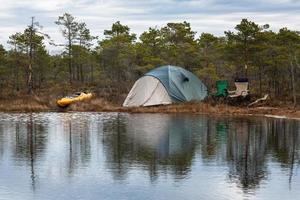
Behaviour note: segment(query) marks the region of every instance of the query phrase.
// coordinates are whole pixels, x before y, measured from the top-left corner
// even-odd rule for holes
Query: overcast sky
[[[92,33],[103,38],[103,29],[109,29],[113,22],[118,21],[129,26],[132,32],[139,34],[151,27],[155,26],[160,27],[171,21],[174,22],[181,22],[185,20],[191,23],[192,29],[198,33],[207,32],[222,36],[225,30],[232,30],[237,23],[243,18],[247,18],[260,24],[270,24],[272,30],[277,30],[282,27],[286,27],[296,30],[300,30],[300,0],[198,0],[100,0],[0,0],[0,43],[8,48],[7,42],[8,36],[18,31],[22,31],[30,21],[30,16],[35,16],[37,21],[44,26],[44,32],[46,32],[57,42],[63,42],[58,26],[54,24],[54,21],[65,12],[71,13],[80,21],[86,22]]]

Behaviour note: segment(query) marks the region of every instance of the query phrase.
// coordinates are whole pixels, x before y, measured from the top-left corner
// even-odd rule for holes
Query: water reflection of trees
[[[261,181],[268,178],[268,159],[274,159],[291,170],[290,177],[292,177],[293,165],[299,161],[299,127],[298,123],[294,121],[270,119],[263,118],[257,119],[237,118],[218,118],[166,115],[119,115],[104,122],[104,135],[103,142],[105,150],[108,168],[112,170],[113,174],[116,179],[126,179],[128,173],[132,167],[141,166],[149,172],[151,179],[155,180],[159,173],[168,173],[173,174],[175,178],[183,178],[187,176],[189,172],[194,158],[198,149],[204,164],[207,162],[222,162],[220,164],[225,164],[229,167],[228,176],[229,180],[235,182],[245,191],[250,191],[258,187]]]
[[[277,160],[281,165],[282,168],[289,170],[289,182],[291,187],[293,174],[294,165],[300,162],[300,148],[299,150],[300,142],[300,136],[299,138],[300,131],[299,122],[292,120],[291,121],[278,119],[276,120],[270,120],[267,126],[269,131],[269,143],[268,143],[270,151],[274,152],[273,153],[273,158]]]
[[[27,166],[29,170],[28,172],[32,182],[32,188],[35,189],[36,183],[38,180],[40,169],[45,163],[50,166],[45,166],[51,168],[52,168],[52,161],[47,159],[47,154],[54,150],[54,152],[57,145],[52,143],[59,143],[65,146],[60,148],[63,150],[60,155],[56,155],[58,160],[61,158],[60,162],[64,163],[64,169],[66,169],[66,173],[73,175],[75,169],[86,166],[89,162],[91,158],[91,151],[89,123],[88,118],[82,118],[79,120],[72,119],[72,115],[61,115],[57,121],[56,117],[50,118],[41,114],[25,114],[11,121],[7,120],[0,123],[0,160],[3,156],[7,156],[18,166]],[[57,163],[53,163],[56,168]]]
[[[97,144],[100,148],[102,143],[105,156],[107,169],[111,171],[115,179],[126,179],[132,169],[142,169],[148,172],[150,178],[153,182],[162,174],[170,174],[176,179],[182,179],[188,176],[195,158],[199,159],[203,165],[214,163],[228,166],[228,181],[236,183],[245,191],[253,190],[259,186],[263,179],[267,179],[270,169],[268,165],[270,161],[279,163],[292,186],[295,166],[300,164],[300,151],[299,122],[291,120],[261,118],[257,119],[249,118],[219,118],[202,116],[182,115],[172,115],[156,114],[152,115],[142,114],[131,115],[123,114],[116,114],[104,119],[97,119],[93,131],[91,131],[90,117],[75,116],[66,114],[61,116],[54,125],[46,120],[41,122],[33,115],[27,114],[25,120],[18,120],[11,122],[0,122],[0,159],[7,155],[11,156],[16,164],[22,166],[25,162],[28,167],[34,189],[38,174],[36,167],[47,150],[53,150],[51,144],[59,139],[63,141],[62,155],[57,156],[62,159],[66,169],[65,173],[72,175],[89,164],[96,156],[91,155],[98,151],[90,143]],[[56,130],[60,133],[54,136]],[[49,130],[50,127],[58,128]]]
[[[66,143],[67,148],[65,149],[69,150],[66,152],[67,158],[68,173],[69,175],[73,175],[74,171],[78,168],[87,166],[91,159],[91,137],[89,128],[89,119],[87,118],[74,119],[69,116],[64,116],[64,118],[62,118],[63,126],[63,130],[64,140]]]
[[[18,121],[15,125],[15,146],[14,157],[16,162],[24,161],[25,160],[30,163],[30,164],[36,160],[39,155],[43,154],[46,145],[47,139],[47,132],[45,129],[46,124],[43,124],[35,123],[31,114],[28,117],[28,121],[25,123],[18,123]]]
[[[299,130],[298,123],[294,121],[281,120],[275,119],[265,119],[253,120],[248,120],[242,119],[232,123],[229,132],[227,146],[227,158],[229,165],[229,176],[231,180],[238,180],[242,188],[246,190],[253,189],[258,186],[262,179],[266,179],[268,174],[267,159],[275,159],[280,163],[292,169],[297,157],[299,161],[299,151],[296,150],[297,146],[299,149]],[[290,181],[292,176],[290,172]]]
[[[113,169],[113,174],[116,179],[124,179],[131,167],[138,165],[149,171],[150,177],[154,181],[157,177],[159,172],[163,172],[173,174],[177,178],[182,178],[186,176],[190,170],[191,165],[196,149],[196,138],[198,134],[192,130],[202,131],[201,124],[199,124],[201,129],[192,129],[192,127],[200,121],[194,121],[191,117],[187,117],[170,115],[118,115],[118,116],[109,120],[104,123],[104,137],[103,141],[108,165],[110,169]]]
[[[281,163],[283,167],[290,164],[293,157],[295,157],[296,150],[295,149],[299,144],[299,125],[297,121],[291,121],[276,119],[278,120],[270,120],[268,124],[269,135],[269,149],[272,150],[274,158],[278,160],[277,161]]]
[[[32,183],[32,188],[35,189],[35,185],[37,175],[36,172],[36,163],[38,159],[44,152],[47,141],[47,134],[46,132],[47,122],[41,123],[37,122],[33,116],[33,114],[29,114],[23,116],[22,120],[18,121],[8,121],[5,123],[1,123],[0,134],[0,140],[1,144],[0,146],[6,149],[1,149],[2,155],[6,152],[7,154],[12,156],[13,160],[16,164],[22,166],[24,162],[29,167],[30,171],[29,172]]]
[[[263,128],[262,124],[258,123],[252,123],[248,120],[243,120],[243,119],[236,122],[232,122],[229,133],[227,143],[227,159],[229,167],[229,176],[231,179],[235,178],[239,180],[240,185],[245,189],[250,189],[255,188],[259,184],[262,179],[266,178],[267,174],[266,158],[267,150],[267,135]]]

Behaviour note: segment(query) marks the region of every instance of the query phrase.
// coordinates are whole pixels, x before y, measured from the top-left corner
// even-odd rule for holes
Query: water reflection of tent
[[[119,115],[118,117],[104,123],[104,131],[108,133],[104,135],[104,140],[103,140],[107,155],[107,164],[112,165],[110,168],[117,169],[113,173],[114,177],[118,179],[124,179],[130,167],[131,163],[135,163],[148,168],[151,179],[156,179],[159,170],[168,171],[175,175],[177,178],[184,177],[189,171],[196,149],[195,135],[193,135],[191,127],[196,128],[193,120],[181,116],[158,114],[149,115],[145,114],[141,115],[137,114],[134,115]],[[195,130],[200,130],[201,124],[199,123],[199,128]]]
[[[199,78],[192,73],[182,68],[168,65],[169,66],[163,66],[152,70],[136,81],[124,102],[123,106],[129,107],[136,106],[150,106],[155,105],[170,104],[174,102],[183,102],[195,100],[198,101],[203,100],[207,95],[207,88],[199,79]]]
[[[188,128],[187,121],[168,115],[158,115],[153,118],[149,122],[149,115],[143,115],[141,116],[137,115],[133,115],[127,119],[127,125],[126,130],[128,136],[144,148],[148,148],[156,151],[157,155],[161,158],[163,158],[174,155],[188,152],[192,146],[192,137],[190,129]]]

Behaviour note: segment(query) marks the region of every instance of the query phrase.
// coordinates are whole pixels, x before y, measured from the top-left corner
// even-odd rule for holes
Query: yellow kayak
[[[92,95],[92,93],[78,92],[80,93],[75,93],[75,94],[71,96],[67,96],[62,98],[58,100],[57,101],[57,105],[61,107],[66,107],[73,103],[77,102],[91,99]]]

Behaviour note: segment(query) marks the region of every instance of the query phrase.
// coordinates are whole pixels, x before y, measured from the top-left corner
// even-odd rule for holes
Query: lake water
[[[300,125],[299,121],[291,120],[251,117],[217,117],[202,115],[139,114],[101,113],[49,113],[15,114],[0,113],[0,199],[24,200],[29,199],[53,200],[66,199],[103,199],[114,200],[181,199],[210,199],[215,200],[232,199],[300,199]]]

